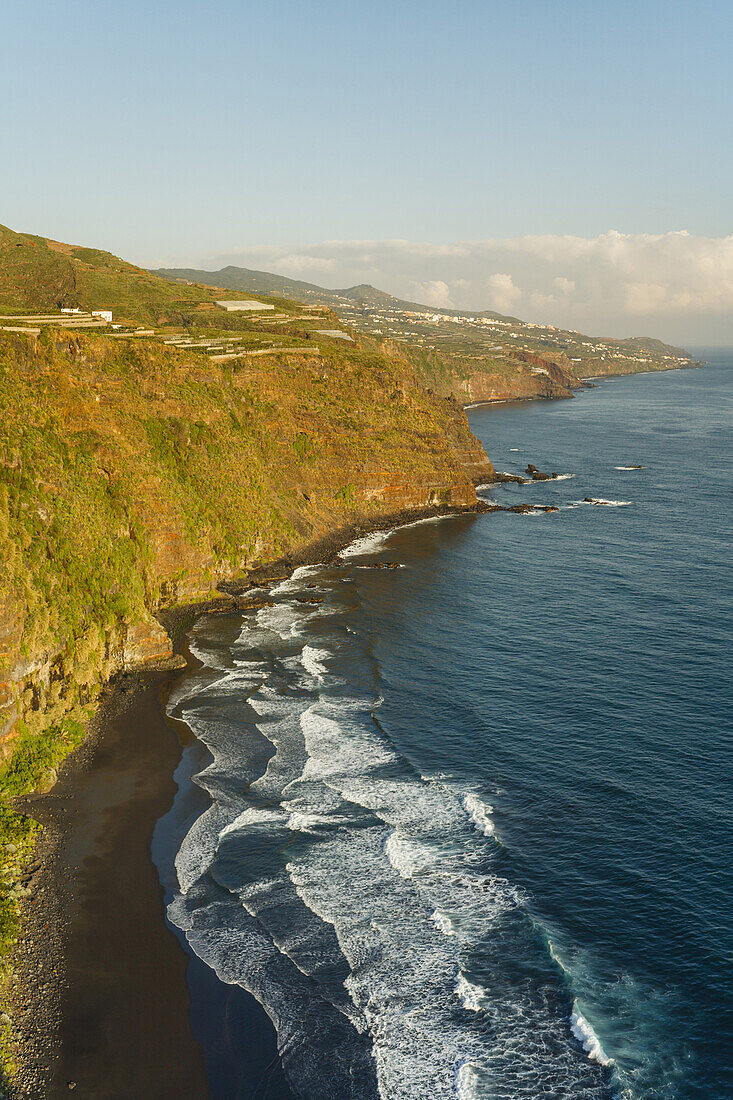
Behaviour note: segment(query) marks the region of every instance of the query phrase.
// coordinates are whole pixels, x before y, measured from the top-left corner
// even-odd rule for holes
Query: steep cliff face
[[[572,397],[573,391],[583,387],[583,381],[578,377],[573,363],[562,353],[541,354],[518,348],[503,348],[501,358],[483,355],[449,354],[406,346],[395,341],[386,341],[383,346],[394,354],[399,347],[403,355],[408,356],[418,376],[424,383],[441,393],[453,395],[462,404],[520,399]]]
[[[207,594],[219,583],[271,558],[293,551],[344,523],[430,506],[470,507],[476,502],[474,482],[492,480],[493,469],[455,400],[424,391],[404,358],[379,354],[372,346],[326,349],[322,355],[264,356],[233,367],[156,344],[49,331],[38,337],[4,334],[0,342],[0,549],[5,567],[0,585],[0,738],[4,755],[19,730],[39,730],[93,699],[102,683],[116,668],[165,660],[171,655],[168,639],[153,617],[156,609]]]
[[[575,374],[569,361],[563,356],[557,360],[537,354],[518,350],[508,354],[514,367],[511,374],[495,372],[490,369],[481,369],[471,373],[465,378],[456,378],[455,387],[465,403],[537,398],[558,398],[571,397],[574,390],[582,388],[583,383]]]

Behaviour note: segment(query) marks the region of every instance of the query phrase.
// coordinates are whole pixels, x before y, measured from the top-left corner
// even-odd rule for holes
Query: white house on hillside
[[[255,300],[222,300],[215,303],[227,311],[257,311],[274,310],[274,306],[270,304],[266,304]]]

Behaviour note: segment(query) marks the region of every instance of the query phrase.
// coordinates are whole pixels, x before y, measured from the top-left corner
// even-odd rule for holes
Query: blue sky
[[[192,263],[257,246],[298,246],[333,240],[404,240],[437,243],[543,235],[658,234],[677,229],[715,239],[732,232],[733,159],[731,85],[733,5],[727,1],[521,0],[498,2],[245,2],[47,2],[4,0],[0,49],[4,169],[0,175],[0,221],[18,229],[104,247],[144,264]]]

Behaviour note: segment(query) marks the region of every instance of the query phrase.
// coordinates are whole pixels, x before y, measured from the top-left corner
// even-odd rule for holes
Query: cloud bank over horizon
[[[600,335],[628,336],[649,335],[679,343],[733,344],[733,235],[718,238],[695,236],[683,230],[658,234],[626,234],[612,230],[593,238],[565,235],[539,235],[438,245],[400,240],[338,240],[291,248],[263,246],[236,249],[207,259],[206,267],[239,266],[257,268],[335,289],[367,282],[394,295],[430,305],[480,310],[487,309]]]

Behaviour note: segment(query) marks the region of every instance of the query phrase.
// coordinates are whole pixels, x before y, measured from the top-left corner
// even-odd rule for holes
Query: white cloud
[[[438,307],[454,307],[448,283],[440,280],[435,280],[422,283],[412,283],[412,296],[417,302]]]
[[[488,301],[490,308],[501,313],[509,313],[522,297],[522,292],[514,283],[512,276],[506,273],[494,273],[487,279]]]
[[[593,238],[550,235],[439,244],[393,240],[328,241],[304,247],[239,249],[214,259],[214,263],[258,267],[340,288],[365,281],[396,295],[429,304],[468,309],[490,309],[597,333],[627,335],[646,333],[674,339],[733,343],[733,237],[699,237],[682,230],[663,234],[624,234],[613,230]]]
[[[294,253],[280,258],[278,262],[282,271],[293,277],[299,277],[306,273],[313,276],[317,273],[322,275],[332,273],[336,268],[336,260],[332,258],[312,256]]]

